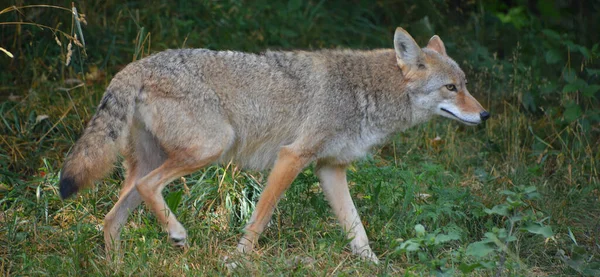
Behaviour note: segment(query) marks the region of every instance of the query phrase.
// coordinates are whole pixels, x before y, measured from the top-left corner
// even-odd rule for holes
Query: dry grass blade
[[[7,55],[8,57],[13,58],[14,58],[14,55],[10,52],[5,49],[6,48],[0,47],[0,51],[1,51]]]

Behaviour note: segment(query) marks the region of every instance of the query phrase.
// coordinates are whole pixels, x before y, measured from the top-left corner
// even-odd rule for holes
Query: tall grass
[[[185,252],[171,248],[155,219],[143,206],[135,211],[122,234],[124,254],[121,264],[115,266],[103,258],[102,219],[117,199],[122,175],[120,168],[93,189],[73,200],[61,201],[57,191],[57,178],[63,158],[88,121],[112,75],[129,62],[166,48],[185,47],[262,51],[266,49],[369,48],[390,47],[393,28],[404,25],[422,45],[435,32],[445,40],[450,55],[456,58],[468,75],[470,90],[494,115],[484,126],[469,128],[440,118],[396,136],[393,140],[350,168],[351,191],[375,250],[383,262],[379,267],[354,258],[345,247],[348,242],[326,203],[310,167],[300,174],[282,201],[263,237],[256,255],[248,256],[236,275],[364,275],[435,274],[449,268],[460,274],[457,262],[493,261],[492,269],[481,268],[472,273],[479,275],[593,274],[597,272],[600,204],[598,161],[599,126],[596,118],[598,93],[586,94],[597,82],[597,50],[586,42],[573,41],[579,52],[568,52],[546,31],[548,48],[537,48],[529,36],[534,30],[515,29],[513,22],[501,23],[490,7],[480,3],[461,5],[471,17],[459,17],[449,1],[355,1],[349,7],[344,1],[230,2],[204,1],[198,3],[90,1],[76,4],[79,16],[74,16],[70,1],[49,6],[16,6],[0,11],[0,46],[14,55],[13,59],[0,52],[0,63],[7,65],[0,78],[0,272],[5,275],[228,275],[224,259],[233,255],[237,239],[256,202],[267,172],[241,171],[232,164],[206,169],[176,181],[166,189],[165,198],[189,232],[190,246]],[[509,219],[485,213],[485,209],[508,202],[502,191],[517,189],[534,185],[543,196],[517,211],[524,216],[544,218],[555,234],[547,240],[527,232],[515,233],[516,240],[508,245],[508,251],[499,250],[479,260],[465,255],[469,245],[482,239],[487,232],[507,226]],[[414,228],[421,224],[427,233],[458,234],[459,240],[420,248],[415,255],[396,250],[401,243],[419,237]],[[536,49],[556,50],[564,64],[547,69],[552,56],[536,62],[532,51]],[[520,35],[502,42],[518,40],[520,44],[493,46],[493,33],[509,29]]]

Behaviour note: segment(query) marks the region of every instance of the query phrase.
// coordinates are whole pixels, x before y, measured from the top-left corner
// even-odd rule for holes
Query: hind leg
[[[138,107],[139,116],[151,133],[155,135],[165,152],[167,157],[164,163],[136,182],[135,186],[142,199],[155,215],[158,221],[168,233],[171,240],[175,245],[184,246],[187,235],[185,230],[167,205],[161,193],[164,187],[170,182],[179,177],[192,173],[205,166],[217,160],[233,143],[235,136],[234,130],[223,116],[224,112],[218,104],[218,98],[207,91],[203,91],[196,97],[154,97]],[[189,86],[183,86],[183,90],[188,90]],[[177,89],[173,89],[171,93],[177,93]],[[184,78],[177,81],[186,82]],[[147,94],[152,96],[154,92]],[[199,85],[194,83],[189,85]]]
[[[104,222],[104,236],[107,255],[119,248],[120,233],[123,226],[126,222],[130,212],[138,206],[142,201],[141,197],[135,187],[135,183],[144,176],[161,165],[167,157],[154,137],[139,124],[139,122],[135,122],[131,130],[129,148],[125,157],[125,163],[127,170],[126,176],[123,187],[120,192],[118,201],[106,216]]]
[[[205,166],[215,161],[220,156],[221,151],[206,154],[201,151],[194,151],[194,149],[185,149],[176,154],[171,154],[169,158],[158,168],[154,170],[138,181],[136,186],[137,190],[146,204],[156,216],[159,222],[167,231],[170,239],[172,243],[178,246],[184,246],[187,235],[186,231],[182,224],[178,221],[167,205],[161,193],[164,187],[176,178],[192,173]]]
[[[120,192],[120,197],[109,213],[105,216],[104,223],[104,238],[107,255],[114,250],[118,250],[120,245],[120,233],[123,226],[126,223],[129,213],[141,203],[141,198],[136,189],[135,191],[134,185],[138,170],[134,162],[128,162],[129,167],[123,187]]]

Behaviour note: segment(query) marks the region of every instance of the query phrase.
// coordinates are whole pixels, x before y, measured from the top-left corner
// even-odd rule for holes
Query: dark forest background
[[[136,213],[135,226],[124,232],[131,253],[117,271],[104,260],[100,227],[103,216],[116,200],[122,172],[120,168],[99,186],[75,200],[61,201],[56,191],[58,173],[64,157],[89,120],[112,76],[128,63],[166,48],[203,48],[257,52],[272,50],[338,48],[366,49],[391,48],[394,29],[401,25],[423,46],[436,33],[444,40],[447,50],[466,72],[471,93],[491,112],[492,117],[484,126],[468,128],[440,118],[399,135],[351,169],[352,191],[383,266],[362,263],[346,253],[344,236],[332,219],[309,167],[295,182],[262,243],[265,248],[246,269],[253,274],[414,274],[539,275],[600,275],[600,184],[599,180],[600,108],[600,1],[537,0],[491,1],[468,0],[288,1],[5,1],[0,4],[0,243],[0,272],[10,275],[72,274],[92,272],[97,275],[225,273],[220,257],[233,248],[261,187],[259,183],[265,172],[241,172],[232,167],[213,167],[175,183],[165,193],[169,202],[190,229],[192,249],[184,253],[170,249],[154,219],[141,208]]]

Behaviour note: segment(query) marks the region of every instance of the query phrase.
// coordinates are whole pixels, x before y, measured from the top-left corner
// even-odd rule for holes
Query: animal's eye
[[[448,89],[450,91],[456,91],[456,86],[453,84],[449,84],[445,86],[447,90]]]

